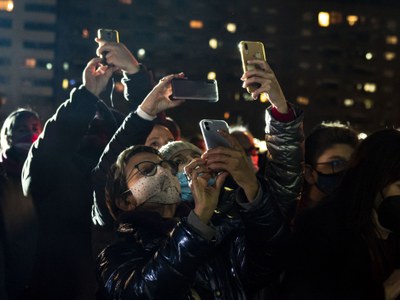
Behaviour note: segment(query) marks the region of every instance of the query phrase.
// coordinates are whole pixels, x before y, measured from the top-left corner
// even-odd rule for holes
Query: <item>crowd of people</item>
[[[70,96],[43,126],[38,115],[30,109],[18,109],[9,115],[1,128],[0,187],[0,298],[7,300],[66,299],[70,300],[187,299],[400,299],[400,131],[396,129],[380,129],[361,141],[350,126],[334,122],[321,123],[305,138],[303,131],[303,112],[287,100],[272,69],[264,60],[248,61],[258,67],[242,74],[243,88],[257,84],[251,95],[255,100],[263,93],[268,93],[271,105],[266,109],[265,128],[266,153],[258,153],[253,137],[247,129],[231,127],[231,132],[218,132],[231,146],[206,149],[201,138],[188,139],[181,131],[178,123],[167,116],[167,110],[186,104],[184,100],[171,100],[171,79],[185,77],[183,73],[166,75],[156,84],[145,66],[140,64],[125,45],[96,39],[98,57],[89,61],[83,72],[81,86],[71,91]],[[114,72],[123,73],[124,94],[132,109],[127,116],[105,104],[99,97]]]

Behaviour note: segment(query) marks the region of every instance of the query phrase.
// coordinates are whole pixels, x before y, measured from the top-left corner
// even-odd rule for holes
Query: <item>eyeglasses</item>
[[[329,162],[315,163],[315,165],[318,165],[327,166],[325,167],[330,169],[325,171],[327,172],[326,173],[332,172],[330,173],[336,173],[342,171],[347,168],[348,164],[348,161],[339,159],[338,160],[334,160]]]
[[[132,170],[128,176],[129,179],[139,173],[145,177],[149,177],[154,176],[157,172],[158,165],[166,169],[169,169],[173,175],[176,175],[178,171],[178,167],[177,166],[173,161],[167,160],[161,160],[160,162],[156,163],[157,162],[147,161],[143,161],[135,165],[134,165]],[[135,168],[139,171],[134,174],[131,174]]]

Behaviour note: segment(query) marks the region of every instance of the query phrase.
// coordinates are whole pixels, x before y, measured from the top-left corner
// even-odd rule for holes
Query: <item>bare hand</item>
[[[190,178],[189,185],[191,189],[195,203],[194,212],[204,224],[208,224],[217,206],[221,189],[226,178],[228,174],[225,172],[220,173],[217,175],[215,184],[212,186],[208,186],[208,181],[211,176],[205,176],[205,170],[204,166],[205,162],[199,158],[190,162],[185,168],[185,173],[189,175]]]
[[[95,38],[95,40],[99,45],[95,53],[99,56],[104,52],[106,52],[105,59],[108,65],[114,66],[129,74],[133,74],[139,72],[139,63],[134,56],[129,50],[123,43],[105,42],[101,39]]]
[[[395,269],[392,273],[387,280],[384,281],[383,286],[384,286],[385,298],[387,300],[395,300],[400,294],[400,269]]]
[[[284,113],[288,113],[288,108],[286,100],[278,81],[273,71],[266,61],[262,60],[251,60],[247,63],[256,65],[260,68],[255,68],[254,70],[248,71],[243,74],[241,78],[243,82],[243,88],[247,88],[251,84],[257,83],[261,86],[251,94],[253,99],[257,99],[261,93],[267,93],[269,96],[270,102],[276,107],[279,112]]]
[[[172,78],[183,78],[185,74],[182,73],[178,74],[174,74],[166,76],[159,81],[159,82],[153,89],[145,98],[140,106],[143,111],[150,115],[155,116],[159,113],[166,110],[170,108],[176,107],[182,104],[185,100],[170,100],[169,96],[170,97],[172,93],[171,82]]]
[[[225,138],[227,139],[232,146],[232,148],[218,147],[206,151],[201,157],[206,160],[206,166],[212,171],[222,170],[228,172],[239,186],[242,187],[249,202],[253,201],[258,191],[258,181],[251,163],[247,158],[243,148],[236,139],[225,131],[218,132]]]
[[[114,67],[105,66],[101,65],[101,58],[93,58],[87,65],[83,72],[82,78],[83,84],[86,88],[88,90],[92,93],[97,97],[99,97],[100,93],[104,90],[109,80],[116,68]]]

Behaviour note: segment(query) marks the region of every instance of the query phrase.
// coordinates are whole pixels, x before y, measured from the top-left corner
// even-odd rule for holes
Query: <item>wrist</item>
[[[202,223],[207,225],[209,222],[214,212],[214,209],[200,208],[196,206],[193,211],[196,215],[201,221]]]
[[[154,118],[156,117],[158,112],[157,113],[156,109],[150,106],[146,106],[145,104],[141,104],[140,107],[146,114]]]
[[[273,106],[280,114],[287,114],[289,112],[289,108],[287,104],[287,102],[284,98],[283,100],[279,101],[284,103],[280,104],[277,104],[279,105],[273,104]]]
[[[138,73],[140,70],[140,64],[133,64],[135,63],[132,64],[126,68],[123,69],[124,72],[128,75],[132,75]]]

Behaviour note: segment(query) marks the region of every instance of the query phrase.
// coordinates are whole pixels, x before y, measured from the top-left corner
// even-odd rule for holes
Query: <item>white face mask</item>
[[[179,180],[176,176],[172,175],[171,171],[164,168],[158,165],[156,174],[153,176],[140,178],[134,185],[129,188],[136,201],[138,206],[146,202],[152,203],[167,204],[173,204],[177,203],[181,201],[180,196],[180,192],[181,192]]]

